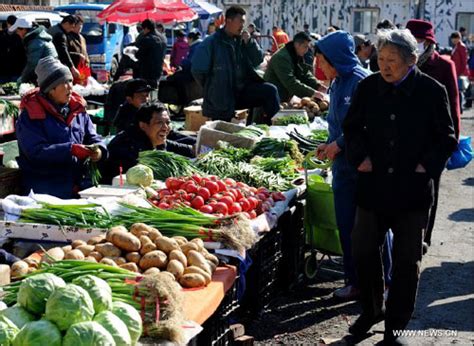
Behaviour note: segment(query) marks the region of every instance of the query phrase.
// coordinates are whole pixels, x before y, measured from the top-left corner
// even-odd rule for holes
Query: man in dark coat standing
[[[414,19],[409,21],[406,26],[411,32],[416,39],[418,43],[419,56],[417,65],[420,70],[444,85],[448,94],[452,119],[456,136],[459,140],[460,124],[460,113],[459,94],[456,75],[456,68],[454,62],[450,59],[439,54],[435,49],[436,40],[432,24],[427,21]],[[434,188],[434,198],[424,239],[424,246],[425,252],[431,243],[431,236],[434,225],[436,214],[438,200],[440,177],[433,178]]]
[[[153,87],[156,88],[163,72],[163,64],[166,51],[166,39],[163,34],[159,34],[156,30],[156,25],[154,21],[147,19],[141,23],[143,31],[142,36],[137,40],[136,45],[138,49],[136,56],[138,60],[138,73],[137,77],[144,79]]]

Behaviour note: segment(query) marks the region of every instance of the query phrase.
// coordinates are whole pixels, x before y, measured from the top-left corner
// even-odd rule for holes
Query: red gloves
[[[80,144],[72,144],[71,150],[71,154],[81,160],[84,160],[89,157],[92,153],[93,152],[84,145]]]

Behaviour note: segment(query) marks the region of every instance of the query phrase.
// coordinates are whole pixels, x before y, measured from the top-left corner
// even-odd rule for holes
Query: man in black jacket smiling
[[[136,124],[119,133],[108,145],[109,154],[109,158],[102,169],[103,183],[111,183],[113,177],[120,173],[121,166],[123,174],[130,168],[138,163],[138,156],[141,151],[152,150],[164,150],[173,152],[188,157],[194,157],[195,154],[193,146],[172,141],[167,139],[171,129],[171,125],[169,115],[164,105],[160,103],[146,103],[140,108],[136,114]]]

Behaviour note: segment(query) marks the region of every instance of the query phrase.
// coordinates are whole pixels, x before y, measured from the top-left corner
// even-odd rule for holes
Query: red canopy
[[[182,0],[116,0],[115,2],[98,14],[98,17],[108,22],[113,22],[128,25],[134,24],[142,21],[146,19],[151,19],[157,22],[163,23],[178,22],[186,22],[194,19],[198,16],[191,8],[183,3]]]

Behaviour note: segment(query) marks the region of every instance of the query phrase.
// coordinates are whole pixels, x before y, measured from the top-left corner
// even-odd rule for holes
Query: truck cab
[[[121,55],[124,35],[124,27],[120,24],[101,22],[96,15],[110,5],[104,4],[77,3],[73,4],[55,7],[53,10],[82,16],[84,20],[84,25],[81,33],[84,37],[87,43],[87,50],[89,57],[92,72],[99,82],[107,82],[116,72]]]

